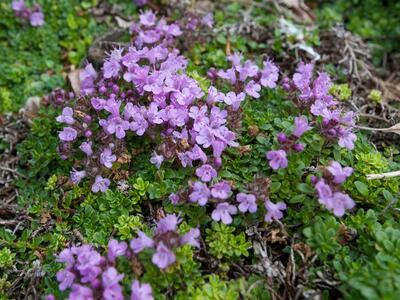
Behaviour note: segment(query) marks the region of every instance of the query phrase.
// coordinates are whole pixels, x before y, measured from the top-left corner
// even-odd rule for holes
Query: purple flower
[[[216,171],[212,166],[208,164],[205,164],[200,167],[196,169],[196,174],[202,181],[207,182],[211,181],[211,180],[217,176],[217,172]]]
[[[217,90],[214,86],[210,86],[210,87],[208,90],[207,103],[210,104],[210,105],[215,103],[224,101],[225,95]]]
[[[355,202],[346,194],[339,192],[335,192],[330,200],[325,203],[326,208],[329,210],[333,211],[334,215],[340,217],[344,215],[345,213],[345,209],[351,209],[355,206]]]
[[[303,152],[305,148],[305,145],[301,143],[300,143],[293,145],[292,149],[296,152]]]
[[[293,81],[296,87],[301,91],[308,89],[312,78],[313,66],[312,64],[305,64],[301,62],[298,67],[295,74],[293,76]]]
[[[266,153],[266,156],[269,161],[269,164],[271,168],[275,170],[281,168],[286,168],[288,165],[288,161],[286,156],[286,152],[283,150],[277,150],[275,151],[270,151]]]
[[[12,3],[12,8],[15,12],[19,12],[23,11],[26,7],[25,8],[25,4],[24,0],[13,0]]]
[[[189,196],[189,200],[192,202],[197,202],[200,206],[204,206],[207,203],[211,193],[210,192],[210,191],[206,184],[199,181],[198,181],[193,184],[193,190],[191,194]]]
[[[200,245],[198,239],[200,236],[200,230],[197,228],[192,228],[190,231],[183,235],[180,239],[180,243],[181,245],[188,244],[198,248],[200,248]]]
[[[313,88],[312,90],[313,94],[316,99],[324,99],[328,94],[329,89],[331,85],[331,81],[329,75],[322,71],[314,81],[313,84]]]
[[[154,247],[154,243],[152,239],[147,236],[144,232],[140,231],[138,231],[138,237],[134,239],[131,240],[130,245],[130,246],[134,253],[136,253],[136,254],[142,251],[146,248],[150,248]]]
[[[110,180],[106,178],[104,178],[100,175],[97,175],[95,179],[95,183],[92,186],[91,190],[96,193],[100,191],[104,193],[108,188],[110,184]]]
[[[46,295],[44,298],[44,300],[56,300],[55,296],[52,294],[48,294],[50,295]]]
[[[154,299],[152,295],[152,289],[150,285],[151,284],[140,284],[140,282],[139,281],[135,279],[132,284],[131,289],[131,296],[130,300],[152,300]]]
[[[79,146],[80,150],[82,150],[86,155],[90,157],[93,153],[92,148],[92,142],[90,141],[88,142],[84,142]]]
[[[249,60],[247,60],[243,66],[236,66],[236,69],[239,73],[239,80],[243,82],[248,78],[251,78],[256,76],[258,72],[258,66],[251,61]]]
[[[107,148],[103,150],[103,151],[100,155],[100,163],[102,163],[105,167],[110,168],[112,168],[113,162],[115,162],[117,158],[116,159],[116,155],[113,155],[111,149],[109,148]]]
[[[247,212],[254,213],[258,210],[257,209],[256,197],[252,194],[239,193],[236,197],[236,200],[240,203],[238,207],[240,211],[244,213]]]
[[[228,224],[227,225],[232,223],[232,219],[231,215],[237,214],[237,210],[236,206],[234,206],[226,202],[222,202],[224,203],[219,203],[215,209],[213,211],[211,216],[214,221],[219,221],[221,220],[224,224]]]
[[[201,148],[196,144],[192,149],[192,150],[189,154],[191,159],[194,160],[199,160],[206,164],[207,160],[207,156]]]
[[[137,6],[143,6],[147,4],[148,2],[148,0],[135,0],[136,7]],[[142,300],[142,299],[130,299],[133,300]],[[148,299],[144,299],[143,300],[147,300]]]
[[[89,288],[78,284],[73,284],[71,293],[69,295],[68,300],[92,300],[94,299],[93,295],[93,291]]]
[[[204,16],[201,20],[201,24],[210,28],[212,28],[214,24],[214,18],[212,13],[208,13],[208,14]]]
[[[227,57],[228,61],[229,61],[233,64],[231,65],[236,67],[241,65],[241,61],[243,57],[243,55],[242,54],[238,52],[235,52]]]
[[[78,185],[82,179],[86,176],[86,171],[78,171],[74,169],[73,170],[70,174],[72,183],[75,185]]]
[[[311,129],[312,128],[308,125],[308,121],[306,117],[296,117],[295,120],[295,128],[293,132],[293,135],[299,138],[300,137],[307,131]]]
[[[319,180],[315,186],[316,189],[319,197],[319,202],[323,204],[326,204],[332,197],[333,193],[330,186],[327,184],[325,182],[322,178],[320,181]]]
[[[181,220],[177,215],[173,214],[167,214],[166,216],[158,221],[155,231],[156,234],[160,234],[165,233],[171,231],[177,231],[177,226],[181,221]]]
[[[107,103],[107,101],[98,97],[95,97],[91,99],[91,103],[92,107],[96,110],[100,110],[104,109]]]
[[[173,205],[177,205],[178,204],[180,199],[178,195],[174,193],[172,193],[169,195],[169,199]]]
[[[223,181],[215,184],[214,184],[211,190],[211,193],[214,198],[225,200],[225,199],[229,198],[229,196],[231,192],[231,188],[229,184],[227,182]]]
[[[332,161],[330,165],[330,166],[327,167],[328,171],[331,173],[334,178],[333,181],[337,184],[341,184],[353,173],[353,169],[350,167],[346,167],[342,168],[342,167],[338,162],[334,161]]]
[[[104,271],[102,275],[102,282],[104,287],[110,287],[115,285],[119,285],[118,283],[123,279],[124,275],[125,274],[118,274],[117,270],[113,267],[108,267],[107,270]]]
[[[232,109],[236,111],[237,110],[239,109],[241,102],[245,99],[245,95],[244,93],[240,93],[236,95],[234,92],[228,92],[225,97],[224,102],[228,105],[232,106]]]
[[[155,265],[157,265],[160,269],[164,269],[175,262],[176,258],[175,254],[168,248],[165,246],[163,242],[160,242],[157,247],[155,253],[153,254],[152,261]]]
[[[283,202],[279,202],[275,204],[268,200],[266,201],[265,202],[265,207],[267,211],[267,215],[266,213],[264,220],[269,223],[272,219],[277,220],[281,219],[283,216],[283,215],[282,211],[286,209],[287,205]]]
[[[272,61],[266,60],[268,61],[264,61],[264,68],[261,72],[261,77],[260,82],[262,86],[270,88],[274,88],[276,87],[276,83],[278,79],[279,75],[279,71],[278,67],[271,62]]]
[[[246,93],[250,96],[254,98],[259,98],[260,96],[259,91],[260,93],[261,87],[261,86],[253,80],[252,80],[246,85],[245,89]]]
[[[38,12],[33,12],[30,16],[30,24],[35,27],[42,26],[44,23],[44,16],[42,12],[40,11]]]
[[[74,128],[70,127],[66,127],[60,132],[59,133],[59,137],[61,141],[70,142],[75,140],[77,136],[77,132]]]
[[[119,73],[121,69],[121,66],[119,62],[113,59],[108,59],[110,60],[106,60],[103,65],[103,76],[108,79],[110,78],[114,78],[118,77]]]
[[[67,248],[60,252],[60,253],[57,257],[57,261],[63,263],[65,263],[67,268],[69,269],[70,268],[74,265],[75,261],[74,255],[73,254],[70,248]]]
[[[71,125],[75,123],[75,121],[73,117],[73,113],[74,113],[73,109],[69,107],[65,107],[63,110],[61,115],[56,118],[57,122],[64,123]]]
[[[59,289],[62,291],[66,290],[66,289],[71,287],[76,277],[74,273],[73,273],[68,270],[60,270],[62,271],[58,271],[56,275],[57,280],[60,284],[59,285]]]
[[[111,239],[108,244],[108,251],[107,256],[110,262],[115,262],[116,257],[125,255],[128,246],[126,242],[118,242],[117,240],[113,239]]]
[[[155,14],[151,11],[146,11],[146,12],[141,14],[140,17],[140,23],[145,26],[150,27],[154,25],[155,25],[156,19],[156,18]]]
[[[338,144],[343,147],[348,148],[346,149],[353,150],[354,148],[354,140],[355,142],[357,138],[355,134],[350,132],[347,133],[347,134],[339,138],[339,140]]]

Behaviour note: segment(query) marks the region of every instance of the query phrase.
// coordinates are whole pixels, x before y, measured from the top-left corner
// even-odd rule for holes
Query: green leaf
[[[281,187],[281,183],[279,182],[274,182],[270,184],[269,190],[272,194],[273,193],[277,192],[280,188]]]
[[[369,192],[368,187],[367,185],[360,181],[355,181],[354,183],[357,189],[363,196],[367,196]]]

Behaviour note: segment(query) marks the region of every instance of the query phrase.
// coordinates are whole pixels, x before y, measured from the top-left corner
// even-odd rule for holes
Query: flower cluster
[[[285,168],[288,166],[287,153],[290,151],[301,152],[305,149],[305,145],[301,143],[298,143],[298,139],[307,131],[312,128],[309,126],[307,118],[302,116],[303,117],[295,117],[295,127],[292,133],[289,137],[282,133],[278,133],[277,139],[281,147],[279,150],[272,150],[267,152],[266,156],[269,161],[270,167],[275,170],[281,168]]]
[[[154,248],[155,252],[152,257],[152,262],[161,269],[165,269],[176,261],[176,257],[172,249],[187,244],[200,248],[198,239],[200,235],[199,229],[195,228],[190,229],[186,234],[182,235],[178,234],[178,225],[182,220],[173,213],[159,220],[154,231],[153,238],[148,237],[144,232],[138,231],[138,237],[130,241],[130,248],[126,242],[119,242],[113,239],[109,241],[107,255],[103,256],[90,245],[85,245],[65,249],[57,256],[57,261],[65,264],[65,268],[59,271],[56,276],[59,283],[60,292],[71,288],[68,299],[120,299],[124,299],[123,291],[121,283],[125,276],[117,272],[117,258],[122,256],[131,257],[136,255],[147,248]],[[136,278],[131,285],[131,300],[153,300],[152,289],[149,284],[141,284]],[[49,295],[46,299],[51,300],[55,296]]]
[[[148,248],[156,249],[152,257],[152,262],[161,269],[165,269],[176,261],[176,257],[173,251],[174,248],[187,244],[200,248],[200,245],[198,239],[200,236],[200,232],[198,228],[193,228],[183,235],[178,234],[178,225],[182,220],[174,214],[170,214],[158,221],[154,233],[153,238],[148,237],[144,232],[140,231],[138,233],[138,237],[130,241],[131,248],[134,254],[137,254]]]
[[[192,228],[185,234],[181,236],[178,232],[178,224],[182,221],[177,215],[172,214],[166,216],[158,222],[154,232],[153,238],[148,237],[144,232],[140,231],[138,233],[138,237],[132,240],[130,245],[134,254],[138,254],[147,248],[151,248],[155,249],[152,259],[152,262],[161,269],[165,269],[172,264],[175,263],[176,257],[173,251],[174,248],[187,244],[200,248],[200,245],[198,239],[200,236],[200,230],[197,228]]]
[[[221,155],[226,148],[238,146],[235,134],[227,126],[228,110],[223,109],[224,103],[234,109],[238,109],[241,101],[246,97],[242,91],[237,95],[233,91],[224,94],[211,85],[206,92],[200,88],[198,82],[186,73],[187,60],[179,54],[179,50],[170,47],[176,37],[182,33],[177,24],[167,24],[164,19],[158,20],[152,12],[148,11],[140,15],[140,22],[131,26],[135,46],[124,49],[114,49],[104,63],[101,72],[96,71],[90,63],[80,74],[82,98],[76,102],[75,108],[66,105],[57,121],[66,125],[59,133],[60,140],[59,151],[62,158],[67,159],[73,152],[84,153],[84,158],[79,161],[71,173],[72,182],[77,185],[85,177],[95,178],[91,188],[93,192],[105,192],[111,183],[107,177],[112,173],[113,164],[127,151],[125,139],[133,132],[137,137],[145,134],[155,140],[161,139],[150,160],[159,169],[164,160],[178,159],[183,167],[192,166],[194,161],[201,161],[195,173],[205,181],[209,181],[216,176],[216,171],[221,165]],[[231,71],[238,77],[237,89],[250,79],[245,86],[260,85],[274,87],[278,76],[276,67],[270,62],[265,63],[264,69],[260,71],[256,65],[249,61],[241,65],[238,53],[228,58],[234,62]],[[206,153],[207,149],[212,150],[211,161]],[[95,129],[100,124],[100,130]],[[86,169],[79,170],[80,166]]]
[[[213,79],[219,78],[228,81],[232,86],[234,91],[228,92],[226,96],[223,100],[227,105],[231,106],[234,111],[238,110],[241,102],[245,99],[246,94],[253,98],[259,98],[260,96],[261,87],[274,88],[277,86],[277,81],[279,77],[279,68],[269,60],[264,61],[263,69],[261,69],[253,62],[250,60],[246,60],[243,64],[243,58],[242,54],[236,52],[233,54],[227,57],[231,64],[231,68],[217,71],[212,69],[208,72],[210,78]]]
[[[336,216],[340,217],[344,215],[346,209],[351,209],[355,206],[355,202],[350,198],[350,196],[340,191],[340,185],[344,183],[347,178],[353,173],[353,169],[350,167],[342,167],[337,161],[332,161],[329,166],[324,169],[323,178],[312,177],[312,181],[318,194],[319,202],[325,206],[329,210],[333,212]]]
[[[258,202],[263,202],[266,210],[265,221],[269,223],[273,219],[277,220],[283,217],[282,211],[286,209],[286,204],[280,202],[275,204],[268,199],[263,200],[257,199],[254,194],[240,193],[236,193],[236,201],[232,201],[233,195],[230,184],[226,181],[221,181],[208,185],[209,178],[216,174],[215,169],[210,176],[209,174],[199,177],[203,181],[190,182],[190,192],[188,197],[189,203],[196,203],[200,206],[204,206],[208,203],[216,204],[211,216],[214,221],[220,221],[225,224],[231,224],[233,221],[232,216],[237,214],[238,210],[242,213],[255,213],[258,209]],[[175,205],[184,201],[178,194],[171,194],[169,200]]]
[[[308,109],[313,116],[320,119],[319,124],[321,134],[325,136],[330,141],[338,141],[339,146],[352,150],[357,136],[351,131],[354,126],[354,112],[349,112],[343,113],[338,102],[333,96],[329,94],[329,89],[332,83],[328,74],[324,72],[319,73],[316,79],[312,81],[313,73],[313,64],[308,64],[300,63],[296,71],[291,80],[288,78],[284,78],[283,87],[289,92],[295,92],[295,101],[298,106],[303,109]]]
[[[120,283],[125,275],[117,272],[116,265],[116,258],[123,255],[131,256],[127,243],[114,240],[110,240],[108,246],[108,252],[106,256],[101,255],[89,245],[85,245],[64,249],[58,256],[57,261],[65,264],[65,268],[58,272],[56,277],[59,284],[60,291],[70,289],[68,299],[124,299],[123,290]],[[141,284],[136,278],[131,285],[131,300],[153,300],[152,289],[149,284]],[[51,294],[45,298],[48,300],[56,299]]]
[[[29,21],[31,25],[31,26],[36,27],[44,25],[44,15],[42,11],[41,7],[38,3],[33,4],[31,8],[26,7],[25,2],[24,0],[13,0],[12,3],[12,8],[16,16],[22,19],[30,20]]]

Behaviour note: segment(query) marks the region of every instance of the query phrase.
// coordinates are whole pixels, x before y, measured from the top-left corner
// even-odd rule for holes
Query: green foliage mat
[[[325,299],[343,296],[347,299],[397,299],[400,288],[400,231],[398,198],[400,186],[400,178],[367,181],[365,175],[400,169],[400,156],[390,147],[379,153],[368,141],[366,136],[359,134],[355,150],[351,152],[335,147],[325,149],[320,136],[308,133],[303,137],[308,146],[306,152],[291,157],[288,168],[270,174],[269,198],[273,201],[285,201],[290,207],[281,224],[261,224],[256,234],[249,234],[251,227],[263,217],[259,214],[237,217],[233,225],[228,226],[211,221],[206,208],[188,205],[179,209],[164,200],[192,177],[191,171],[168,163],[159,170],[149,163],[151,143],[132,140],[132,147],[141,150],[132,160],[133,169],[127,181],[129,187],[126,191],[121,187],[99,194],[90,193],[89,186],[70,187],[65,185],[72,162],[60,160],[56,151],[58,141],[57,134],[61,127],[54,120],[60,111],[46,106],[33,121],[28,137],[19,147],[21,175],[18,181],[20,215],[30,216],[20,229],[13,232],[5,227],[0,227],[0,299],[7,299],[7,292],[24,299],[34,290],[41,295],[53,293],[58,297],[65,295],[58,291],[55,274],[61,267],[54,257],[69,243],[90,243],[104,250],[111,235],[121,240],[131,240],[139,229],[148,232],[154,223],[151,212],[161,208],[167,213],[180,212],[185,222],[179,226],[182,233],[199,224],[206,247],[197,254],[191,247],[183,247],[176,253],[178,262],[170,271],[162,273],[151,263],[149,253],[141,253],[144,271],[143,280],[152,285],[156,299],[208,299],[273,299],[271,295],[280,294],[298,289],[305,295],[316,293]],[[66,66],[79,64],[96,35],[106,30],[94,20],[88,12],[97,2],[66,0],[58,1],[42,0],[47,25],[37,29],[23,24],[12,14],[8,3],[0,4],[2,12],[0,38],[0,111],[17,111],[29,96],[46,94],[53,88],[63,86]],[[264,152],[270,149],[278,132],[291,132],[293,125],[293,105],[280,90],[264,92],[260,100],[247,102],[243,110],[240,144],[249,147],[248,152],[230,149],[224,157],[221,179],[233,181],[238,188],[254,180],[255,175],[265,177],[269,174]],[[345,190],[357,203],[357,211],[338,219],[318,205],[306,168],[316,156],[319,164],[327,164],[330,159],[355,167],[355,172],[345,185]],[[226,34],[219,34],[214,41],[206,45],[195,44],[186,54],[190,60],[189,70],[191,76],[207,86],[204,73],[210,66],[225,67]],[[266,46],[243,36],[230,36],[231,47],[250,56]],[[239,6],[235,4],[216,14],[216,22],[220,25],[234,20]],[[270,264],[270,270],[263,270],[261,264],[267,260],[253,249],[254,243],[265,243]],[[296,269],[293,284],[280,279],[272,265],[280,271],[289,271],[293,263]],[[276,16],[258,10],[260,24],[276,20]],[[278,232],[284,238],[258,239],[257,234],[267,235]],[[278,39],[275,45],[277,56],[281,51]],[[125,278],[124,286],[128,286],[130,278]]]

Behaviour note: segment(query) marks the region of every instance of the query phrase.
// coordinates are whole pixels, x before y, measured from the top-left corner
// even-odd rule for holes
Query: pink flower
[[[15,12],[19,12],[23,11],[26,7],[25,8],[25,4],[24,0],[13,0],[12,3],[12,8]]]
[[[167,247],[165,246],[163,242],[160,242],[157,247],[156,251],[153,255],[152,260],[152,262],[156,265],[161,269],[165,269],[176,261],[176,257],[174,253]]]
[[[207,182],[211,181],[211,180],[217,176],[217,172],[216,171],[212,166],[208,164],[204,164],[196,170],[196,174],[202,181]]]
[[[68,142],[73,141],[75,140],[77,136],[77,132],[74,128],[70,127],[66,127],[60,132],[59,133],[59,137],[61,141]]]
[[[307,131],[311,129],[312,128],[308,125],[308,121],[306,117],[296,117],[295,120],[295,128],[293,132],[293,135],[299,138],[300,137]]]
[[[288,165],[287,157],[286,156],[286,152],[283,150],[277,150],[275,151],[270,151],[266,153],[266,156],[269,161],[269,164],[271,168],[275,170],[281,168],[286,168]]]
[[[332,161],[330,165],[330,166],[327,167],[327,169],[334,177],[333,181],[338,184],[342,184],[347,178],[348,177],[353,173],[353,169],[350,167],[346,167],[342,168],[342,167],[338,162],[334,161]]]
[[[156,166],[157,169],[159,169],[161,165],[164,160],[164,157],[161,155],[159,155],[155,152],[154,151],[150,160],[151,163]]]
[[[70,174],[71,176],[71,182],[72,180],[73,184],[78,185],[82,179],[86,176],[86,171],[78,171],[74,169],[73,170]]]
[[[327,184],[325,182],[322,178],[315,186],[316,189],[319,196],[319,202],[323,204],[326,204],[332,197],[333,193],[330,186]]]
[[[197,228],[191,228],[190,231],[183,235],[180,239],[180,245],[189,244],[195,247],[200,248],[200,245],[198,239],[200,236],[200,230]]]
[[[138,231],[138,237],[136,238],[131,240],[130,245],[131,248],[135,254],[136,254],[142,251],[146,248],[150,248],[154,247],[154,241],[150,238],[143,232],[142,231]]]
[[[117,240],[113,239],[111,239],[108,244],[108,251],[107,256],[110,261],[113,262],[115,261],[116,257],[125,255],[127,250],[128,246],[126,242],[118,242]]]
[[[135,279],[132,284],[131,289],[131,300],[152,300],[154,299],[152,295],[152,289],[150,285],[151,284],[140,284],[140,282],[139,281]],[[142,1],[144,0],[140,0]]]
[[[269,222],[273,220],[271,219],[277,220],[281,219],[283,216],[282,210],[286,210],[286,204],[282,202],[279,202],[275,204],[268,200],[265,203],[265,207],[267,211],[267,213],[264,218],[266,222]]]
[[[224,102],[228,105],[232,106],[232,109],[236,111],[237,110],[239,109],[241,102],[245,99],[245,95],[244,93],[240,93],[236,95],[234,92],[228,92],[225,97]]]
[[[110,180],[106,178],[104,178],[100,175],[97,175],[95,179],[95,183],[92,186],[91,190],[96,193],[100,191],[104,193],[108,188],[110,184]]]
[[[262,86],[270,88],[274,88],[276,87],[276,83],[278,79],[279,75],[279,70],[277,66],[270,61],[268,60],[264,62],[264,68],[261,72],[261,77],[260,82]]]
[[[238,207],[240,211],[244,213],[247,212],[254,213],[258,210],[257,209],[256,197],[252,194],[239,193],[236,197],[236,200],[240,203]]]
[[[42,12],[40,11],[38,12],[33,12],[30,16],[30,24],[35,27],[42,26],[44,23],[44,16]]]
[[[215,184],[214,184],[211,190],[211,193],[214,198],[225,200],[225,199],[229,198],[229,196],[231,192],[231,188],[229,184],[227,182],[223,181]]]
[[[220,220],[225,224],[231,224],[233,220],[232,219],[231,215],[237,214],[237,210],[236,206],[234,206],[226,202],[222,202],[224,203],[219,203],[215,209],[213,211],[211,216],[214,221],[220,221]]]
[[[262,87],[258,84],[253,81],[255,80],[251,80],[246,86],[245,89],[246,93],[250,96],[254,98],[259,98],[260,96],[259,91],[260,93],[261,88]]]
[[[328,201],[326,201],[325,205],[327,209],[333,211],[334,215],[340,217],[344,215],[345,213],[345,209],[351,209],[355,206],[355,202],[346,194],[339,192],[335,192],[332,198]]]
[[[199,181],[193,184],[193,190],[189,196],[189,200],[192,202],[197,202],[200,206],[204,206],[207,203],[211,193],[210,192],[210,191],[206,184]]]
[[[100,155],[100,163],[102,163],[105,167],[110,168],[112,168],[113,162],[115,162],[117,158],[116,159],[116,155],[113,155],[111,149],[109,148],[107,148],[103,150],[103,151]]]

